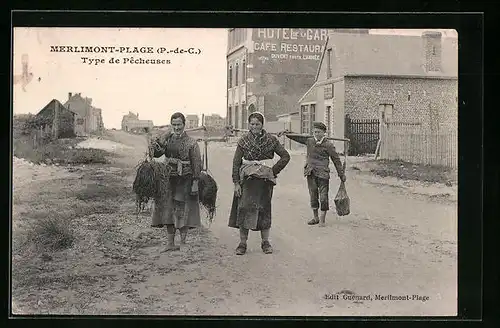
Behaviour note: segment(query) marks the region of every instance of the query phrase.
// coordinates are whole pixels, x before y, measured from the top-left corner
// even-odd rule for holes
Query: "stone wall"
[[[393,104],[392,122],[420,122],[425,129],[429,129],[432,122],[438,125],[440,130],[447,129],[456,130],[458,126],[458,79],[427,78],[363,77],[345,77],[345,101],[344,108],[345,114],[349,114],[352,119],[379,119],[379,104]]]

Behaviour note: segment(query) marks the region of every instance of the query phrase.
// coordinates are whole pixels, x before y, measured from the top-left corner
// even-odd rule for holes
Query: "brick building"
[[[199,119],[198,115],[192,114],[188,115],[186,115],[186,129],[188,129],[195,128],[199,126]]]
[[[457,38],[449,37],[443,38],[440,32],[426,32],[419,36],[352,34],[330,32],[316,75],[314,84],[299,101],[301,127],[299,133],[310,133],[312,121],[319,120],[327,124],[330,136],[344,137],[346,115],[353,119],[378,119],[382,122],[399,122],[418,123],[425,129],[456,129],[458,122],[458,53]]]
[[[228,30],[227,69],[227,123],[237,128],[247,128],[246,116],[250,113],[257,110],[263,113],[268,121],[275,121],[278,115],[298,111],[297,101],[314,82],[315,74],[328,33],[328,31],[323,29],[258,28],[252,29],[234,28]]]
[[[150,132],[153,128],[154,125],[152,120],[140,120],[139,117],[139,113],[135,114],[129,111],[129,113],[128,114],[123,116],[121,125],[121,129],[124,131],[131,132]]]
[[[36,114],[36,117],[42,119],[43,122],[46,122],[41,126],[42,130],[45,135],[51,135],[54,139],[63,138],[70,138],[75,136],[75,119],[76,113],[69,110],[57,100],[53,99],[42,109]]]
[[[102,133],[104,129],[104,126],[102,118],[102,109],[92,106],[92,99],[87,97],[82,97],[80,93],[71,94],[71,91],[68,95],[68,99],[64,105],[66,108],[75,113],[75,133],[79,136],[86,136],[95,133]]]

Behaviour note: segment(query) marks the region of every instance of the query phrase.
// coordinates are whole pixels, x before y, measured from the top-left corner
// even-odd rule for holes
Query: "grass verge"
[[[423,182],[440,183],[450,186],[457,182],[457,174],[456,170],[444,166],[428,165],[416,164],[400,161],[378,160],[380,161],[373,161],[367,162],[371,173],[383,177],[394,177],[405,180],[414,180]]]
[[[81,139],[60,139],[41,145],[34,147],[30,137],[24,136],[14,139],[14,157],[23,158],[36,164],[44,163],[49,164],[55,163],[62,164],[103,164],[108,163],[108,157],[112,155],[108,152],[100,149],[80,148],[73,148]]]

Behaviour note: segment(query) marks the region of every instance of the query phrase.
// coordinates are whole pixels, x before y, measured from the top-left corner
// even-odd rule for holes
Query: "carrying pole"
[[[204,155],[205,159],[205,169],[208,173],[208,142],[205,138],[204,143],[204,149],[205,157]]]

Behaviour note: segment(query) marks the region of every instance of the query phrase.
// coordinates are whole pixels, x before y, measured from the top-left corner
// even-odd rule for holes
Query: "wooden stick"
[[[191,132],[203,130],[206,131],[206,127],[202,125],[202,126],[194,128],[186,129],[183,131],[187,132]],[[156,126],[156,128],[160,128],[160,129],[162,128],[169,127],[169,125],[164,125],[160,126]]]
[[[225,142],[226,140],[226,138],[224,137],[209,137],[205,138],[201,137],[202,138],[197,138],[197,141],[203,141],[212,142],[210,141],[217,142]]]
[[[375,152],[375,160],[377,160],[379,151],[380,151],[381,139],[379,139],[377,143],[376,149]]]
[[[350,139],[344,138],[326,137],[324,138],[328,140],[342,141],[346,142],[350,142]],[[285,137],[287,135],[292,136],[296,136],[313,137],[312,135],[308,135],[295,133],[284,133]]]
[[[208,142],[205,138],[204,143],[205,160],[205,170],[208,171]]]

